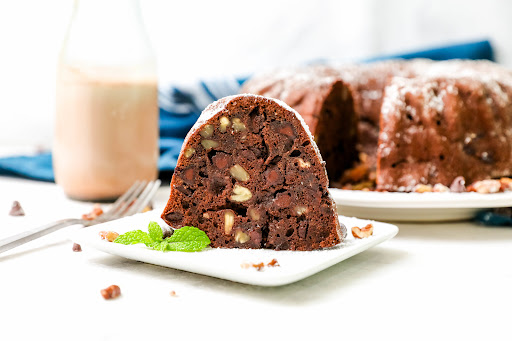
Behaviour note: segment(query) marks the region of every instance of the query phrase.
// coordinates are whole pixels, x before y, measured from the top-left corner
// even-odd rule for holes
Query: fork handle
[[[22,232],[13,236],[0,240],[0,253],[2,253],[16,247],[43,236],[58,230],[65,227],[82,222],[80,219],[64,219],[62,220],[56,221],[36,228],[32,230]]]

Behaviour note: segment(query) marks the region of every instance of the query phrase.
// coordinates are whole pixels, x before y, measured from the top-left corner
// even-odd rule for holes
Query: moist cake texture
[[[178,228],[189,225],[195,226],[206,232],[214,247],[243,248],[266,248],[278,250],[313,250],[336,245],[342,241],[346,233],[344,226],[339,223],[335,205],[328,191],[328,180],[323,160],[306,124],[295,111],[280,101],[253,95],[239,95],[224,98],[208,106],[185,139],[171,183],[170,198],[161,216],[171,227]]]

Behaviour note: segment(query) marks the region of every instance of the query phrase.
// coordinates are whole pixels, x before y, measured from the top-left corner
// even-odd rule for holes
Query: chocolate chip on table
[[[25,213],[23,209],[18,201],[13,201],[11,209],[9,213],[9,215],[14,216],[25,216]]]
[[[82,251],[81,246],[80,244],[74,243],[72,249],[73,252],[80,252]]]
[[[116,298],[121,295],[120,287],[116,285],[113,285],[101,290],[101,294],[103,297],[103,298],[107,300]]]

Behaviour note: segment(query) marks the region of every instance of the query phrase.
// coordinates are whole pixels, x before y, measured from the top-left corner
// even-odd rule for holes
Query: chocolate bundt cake
[[[508,87],[493,80],[484,80],[473,77],[455,77],[449,78],[395,78],[387,88],[383,104],[379,140],[377,174],[377,188],[381,190],[396,191],[411,191],[419,184],[441,184],[449,186],[457,176],[463,176],[468,184],[483,179],[510,176],[512,171],[512,106],[508,99],[512,97],[512,87]]]
[[[323,160],[305,122],[295,111],[280,101],[253,95],[239,95],[224,98],[207,107],[185,139],[171,183],[170,197],[162,217],[171,227],[178,228],[188,225],[196,226],[206,232],[211,241],[213,247],[242,248],[266,248],[280,250],[312,250],[337,245],[346,235],[345,228],[339,223],[335,205],[328,191],[328,180]]]
[[[338,166],[328,164],[352,154],[345,149],[338,155],[331,150],[327,165],[328,174],[333,184],[341,186],[348,182],[376,181],[376,189],[391,191],[410,191],[418,184],[442,184],[448,187],[457,176],[463,176],[468,183],[492,177],[508,176],[512,175],[512,152],[510,147],[512,130],[511,72],[489,61],[453,61],[435,62],[427,60],[392,61],[361,65],[325,66],[309,66],[282,73],[267,74],[254,77],[244,85],[243,91],[265,95],[269,94],[280,99],[295,98],[293,85],[306,73],[311,78],[325,79],[327,74],[330,82],[340,81],[349,91],[350,95],[344,96],[337,105],[342,108],[341,120],[357,121],[356,143],[351,149],[358,154],[359,160],[344,160]],[[301,82],[300,93],[316,94],[317,81]],[[320,110],[302,112],[299,100],[290,104],[306,117],[320,117],[324,114]],[[344,140],[346,136],[333,134],[328,137],[335,140]],[[327,138],[313,128],[313,133],[317,139]],[[316,95],[316,101],[322,103],[325,98]],[[351,143],[331,142],[346,146]],[[353,165],[346,168],[347,161]],[[455,148],[450,153],[448,148]]]

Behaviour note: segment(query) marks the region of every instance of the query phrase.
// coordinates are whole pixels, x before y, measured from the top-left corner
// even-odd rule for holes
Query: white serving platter
[[[434,193],[430,192],[424,193],[410,193],[363,191],[344,190],[333,188],[329,189],[338,207],[338,213],[348,216],[354,216],[359,218],[389,221],[412,221],[416,222],[447,221],[452,221],[472,219],[479,211],[491,208],[512,206],[512,191],[492,194],[481,194],[473,192],[463,193]]]

